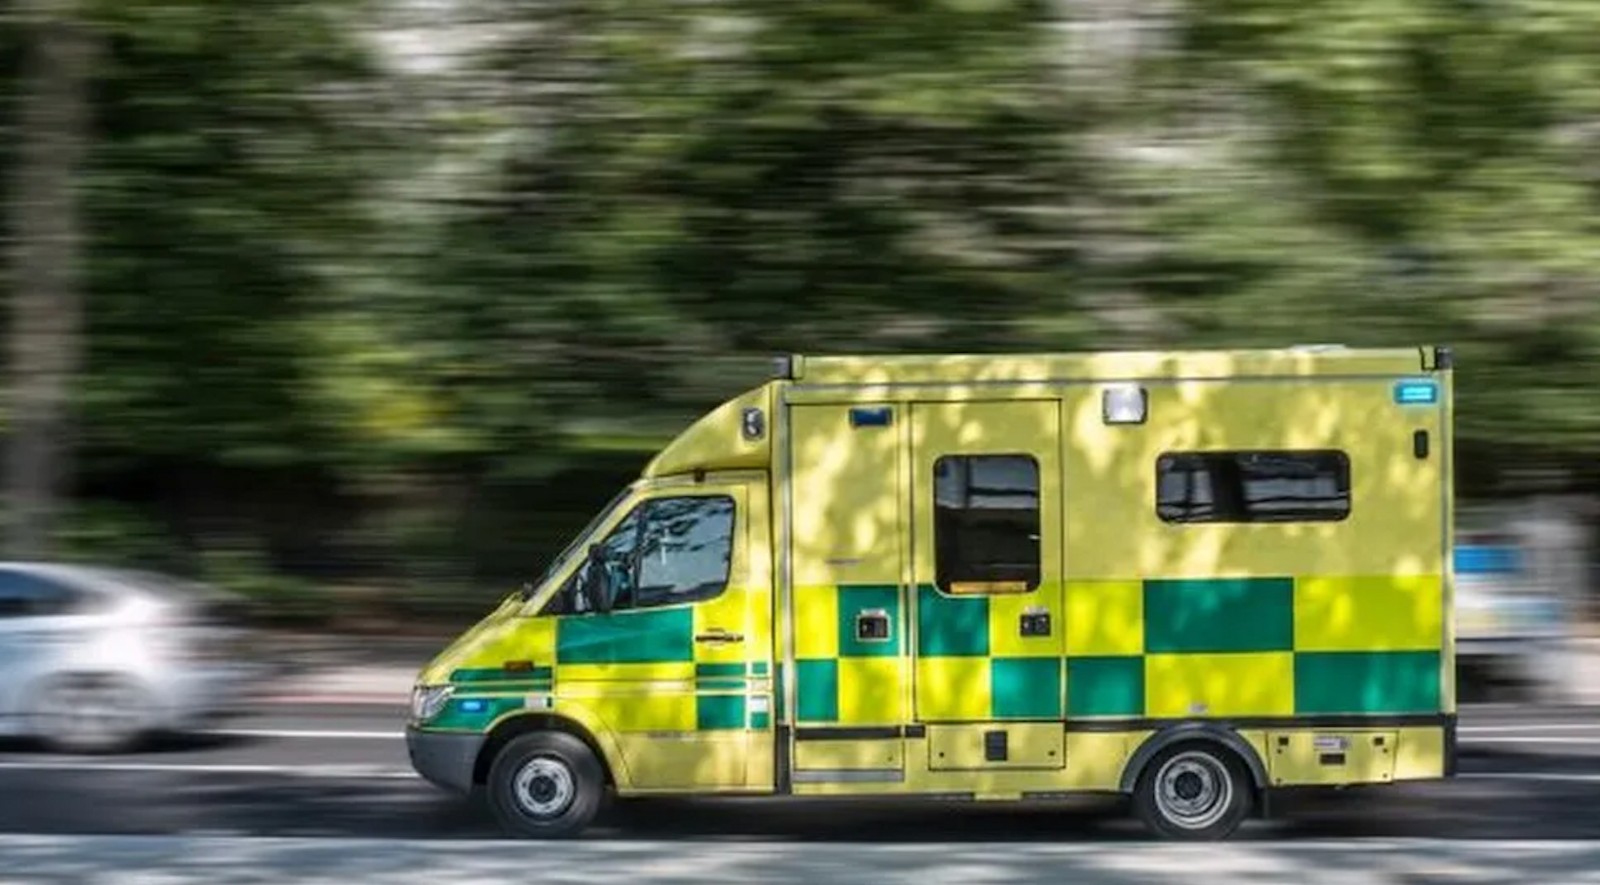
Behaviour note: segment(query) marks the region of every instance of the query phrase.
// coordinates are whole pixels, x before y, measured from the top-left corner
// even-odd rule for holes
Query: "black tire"
[[[1255,802],[1254,785],[1244,765],[1235,753],[1219,744],[1207,742],[1188,742],[1162,750],[1146,765],[1139,778],[1133,799],[1135,813],[1154,834],[1165,839],[1187,841],[1219,841],[1227,838],[1251,815]]]
[[[562,839],[578,835],[595,819],[604,798],[605,778],[601,763],[583,741],[565,732],[547,731],[522,735],[507,743],[494,758],[487,776],[486,791],[488,803],[498,823],[509,835],[533,839]]]

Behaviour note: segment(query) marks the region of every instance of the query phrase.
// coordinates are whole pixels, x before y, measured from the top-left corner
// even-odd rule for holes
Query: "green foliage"
[[[294,607],[317,599],[304,582],[360,577],[406,605],[472,610],[531,574],[658,444],[713,403],[764,378],[769,353],[1273,345],[1309,341],[1460,346],[1461,482],[1485,490],[1524,467],[1558,466],[1593,487],[1600,448],[1600,229],[1592,222],[1600,179],[1600,6],[1583,0],[1201,1],[1126,6],[989,0],[755,2],[751,0],[464,0],[446,13],[486,25],[471,33],[424,21],[425,45],[458,53],[449,65],[419,72],[385,63],[378,36],[398,7],[359,0],[120,0],[89,5],[106,50],[95,93],[94,151],[82,191],[90,227],[87,375],[80,387],[79,511],[64,530],[71,554],[169,562]],[[0,26],[0,85],[14,78],[18,31]],[[8,162],[10,89],[0,88],[0,168]]]

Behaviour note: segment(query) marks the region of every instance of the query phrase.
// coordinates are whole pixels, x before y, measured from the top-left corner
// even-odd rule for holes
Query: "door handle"
[[[891,641],[891,626],[888,613],[880,609],[860,611],[855,618],[856,641],[874,643]]]
[[[694,637],[697,643],[738,643],[744,640],[743,634],[731,633],[721,628],[711,628],[706,632],[698,634]]]

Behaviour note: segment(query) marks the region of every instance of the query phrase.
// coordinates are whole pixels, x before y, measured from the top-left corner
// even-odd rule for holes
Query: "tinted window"
[[[581,565],[546,609],[547,614],[586,613],[585,596],[576,591],[593,577],[594,569],[604,568],[612,611],[687,603],[716,597],[726,588],[731,566],[735,506],[731,497],[687,496],[655,499],[640,504],[600,542],[602,555]]]
[[[9,571],[0,571],[0,617],[23,617],[67,614],[74,610],[80,594],[74,589],[41,577],[21,572]]]
[[[727,497],[683,497],[652,501],[642,531],[635,606],[652,607],[708,599],[721,593],[726,586],[731,565],[734,516],[734,502]]]
[[[1032,590],[1040,581],[1040,510],[1039,467],[1032,457],[1015,455],[987,455],[983,456],[945,456],[934,465],[934,540],[936,559],[936,581],[939,587],[951,592],[995,590]]]
[[[1351,480],[1349,459],[1344,453],[1332,451],[1243,451],[1237,452],[1178,453],[1161,456],[1157,466],[1157,512],[1164,521],[1176,523],[1242,523],[1332,521],[1343,520],[1351,511]]]

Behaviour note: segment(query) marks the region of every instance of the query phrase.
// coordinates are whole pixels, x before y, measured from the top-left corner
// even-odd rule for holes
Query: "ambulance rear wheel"
[[[1218,744],[1188,743],[1164,750],[1146,765],[1139,779],[1134,796],[1135,812],[1150,830],[1167,839],[1194,841],[1211,841],[1224,839],[1231,835],[1250,814],[1254,801],[1251,779],[1237,756]]]
[[[602,765],[585,743],[568,733],[551,731],[526,734],[507,743],[494,758],[487,776],[487,800],[498,823],[511,835],[535,839],[559,839],[578,835],[593,821],[602,803],[605,781]]]

